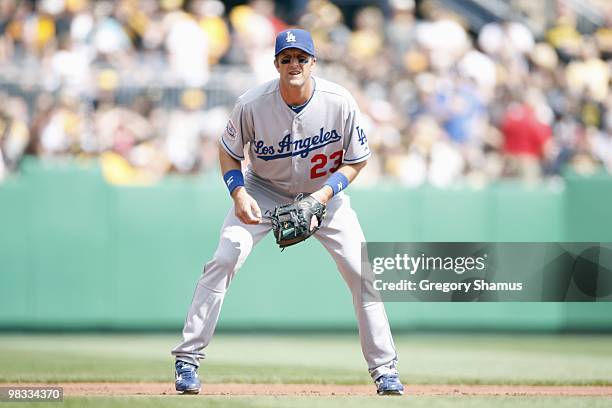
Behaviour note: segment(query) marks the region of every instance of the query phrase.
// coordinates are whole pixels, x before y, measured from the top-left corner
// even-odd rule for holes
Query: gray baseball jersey
[[[221,143],[229,155],[238,160],[244,160],[244,146],[249,144],[250,171],[268,182],[277,189],[290,194],[311,193],[321,188],[329,176],[339,168],[342,163],[352,164],[367,160],[371,154],[369,148],[366,135],[361,126],[361,115],[355,100],[346,89],[329,81],[313,77],[315,82],[314,93],[310,101],[302,111],[296,114],[283,100],[279,91],[279,80],[274,80],[248,91],[239,98],[228,122],[226,129],[221,138]]]

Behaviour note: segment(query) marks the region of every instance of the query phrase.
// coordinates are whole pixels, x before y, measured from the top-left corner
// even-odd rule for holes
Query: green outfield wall
[[[215,249],[221,223],[231,202],[218,175],[195,178],[170,178],[155,187],[121,187],[105,184],[98,167],[88,162],[44,163],[32,159],[25,161],[21,173],[0,184],[0,329],[180,329],[202,267]],[[547,186],[529,187],[509,183],[480,190],[464,188],[441,190],[431,188],[403,189],[382,185],[372,189],[350,188],[349,193],[369,241],[612,241],[612,181],[605,176],[586,179],[570,178],[564,188]],[[253,252],[231,286],[221,316],[219,329],[350,329],[356,327],[349,293],[330,259],[315,239],[280,253],[270,234]],[[390,303],[386,306],[394,329],[435,330],[612,331],[612,303]]]

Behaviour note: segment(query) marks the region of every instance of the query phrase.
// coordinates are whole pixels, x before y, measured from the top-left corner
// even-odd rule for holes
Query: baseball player
[[[311,35],[305,30],[291,29],[279,33],[276,39],[274,64],[279,74],[279,78],[249,90],[238,99],[220,141],[219,158],[223,176],[233,202],[222,227],[219,243],[212,259],[205,266],[196,288],[183,331],[183,341],[171,351],[176,359],[176,391],[183,393],[198,393],[202,387],[197,372],[204,348],[209,344],[217,323],[224,297],[231,281],[253,248],[271,229],[271,224],[261,213],[292,201],[300,193],[309,194],[320,203],[327,205],[327,214],[315,236],[331,255],[350,289],[358,322],[362,351],[379,395],[402,394],[403,390],[396,367],[397,356],[383,302],[365,302],[361,298],[361,244],[365,239],[355,212],[351,209],[349,197],[342,192],[359,173],[371,155],[365,133],[361,126],[359,109],[353,97],[341,86],[311,75],[317,63]],[[242,174],[241,163],[245,146],[248,146],[249,168]]]

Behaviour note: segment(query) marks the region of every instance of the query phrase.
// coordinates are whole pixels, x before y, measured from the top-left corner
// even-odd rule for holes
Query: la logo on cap
[[[295,42],[296,40],[296,38],[294,34],[290,31],[288,31],[287,34],[286,41],[287,43],[291,42]]]

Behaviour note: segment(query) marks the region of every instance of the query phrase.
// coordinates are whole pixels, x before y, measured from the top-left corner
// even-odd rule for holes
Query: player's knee
[[[242,228],[229,227],[223,231],[218,247],[211,261],[205,267],[199,283],[211,290],[223,292],[228,288],[236,273],[243,263],[250,252],[253,244],[252,236]]]
[[[348,263],[344,265],[339,265],[339,269],[349,289],[354,296],[359,295],[362,289],[362,283],[361,268],[355,264]]]
[[[220,251],[215,252],[214,260],[215,264],[221,269],[225,271],[231,272],[237,269],[238,263],[239,263],[240,253],[239,249],[234,248],[230,250]]]
[[[246,259],[252,248],[253,243],[253,239],[250,233],[243,228],[239,227],[229,229],[222,234],[221,240],[214,257],[215,261],[222,270],[234,271],[240,268]]]
[[[237,248],[220,247],[215,254],[212,259],[205,267],[199,283],[211,290],[219,292],[223,292],[227,290],[236,273],[239,268],[240,250]]]

